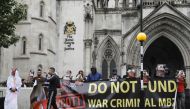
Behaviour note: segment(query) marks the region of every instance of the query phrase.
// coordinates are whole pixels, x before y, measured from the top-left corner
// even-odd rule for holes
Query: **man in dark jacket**
[[[87,80],[88,81],[97,81],[102,79],[102,75],[98,72],[97,71],[95,67],[92,67],[91,69],[91,73],[88,75]]]
[[[55,68],[54,67],[50,67],[49,70],[48,74],[51,76],[48,78],[47,77],[47,82],[49,82],[49,89],[48,98],[48,102],[47,109],[51,109],[51,107],[52,105],[54,109],[58,109],[56,103],[57,88],[57,83],[58,85],[59,78],[55,73]]]

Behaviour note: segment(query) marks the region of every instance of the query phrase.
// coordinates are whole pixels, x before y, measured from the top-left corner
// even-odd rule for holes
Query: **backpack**
[[[57,88],[61,88],[60,79],[58,75],[55,75],[56,79],[56,86]]]

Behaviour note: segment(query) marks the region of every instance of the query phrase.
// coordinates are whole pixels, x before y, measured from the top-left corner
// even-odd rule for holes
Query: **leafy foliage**
[[[19,40],[19,36],[16,36],[15,33],[15,28],[16,30],[15,24],[17,24],[20,20],[24,18],[24,7],[23,5],[19,3],[14,0],[0,0],[0,47],[8,48],[10,45],[14,44]]]

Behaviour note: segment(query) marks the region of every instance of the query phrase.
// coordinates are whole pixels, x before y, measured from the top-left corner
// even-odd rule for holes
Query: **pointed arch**
[[[40,17],[44,17],[45,12],[44,14],[45,10],[45,5],[44,1],[40,1],[40,6],[39,4],[40,8],[39,13]]]
[[[41,32],[38,37],[38,50],[43,50],[43,40],[44,36]]]
[[[110,71],[111,69],[109,68],[113,66],[113,63],[113,62],[117,62],[114,66],[116,66],[116,67],[119,73],[120,71],[120,52],[119,48],[117,44],[112,37],[108,35],[101,43],[97,48],[98,48],[96,52],[97,56],[96,64],[97,68],[99,71],[103,71],[103,66],[102,68],[104,62],[106,61],[108,65],[107,66],[107,71],[108,69],[107,73],[109,74],[106,74],[108,78],[109,76],[111,71]],[[111,63],[112,61],[112,64],[109,63]]]
[[[190,52],[190,46],[189,48],[188,44],[190,41],[190,40],[188,37],[189,33],[190,35],[190,29],[189,31],[190,25],[186,20],[185,18],[183,19],[168,13],[163,13],[145,21],[144,22],[144,31],[147,35],[148,36],[148,40],[144,43],[144,52],[146,52],[146,50],[151,43],[158,38],[162,36],[164,36],[170,39],[178,48],[182,54],[185,65],[185,66],[189,66],[190,65],[190,61],[189,54],[190,56],[189,50]],[[134,63],[135,65],[139,65],[140,61],[139,60],[140,55],[139,42],[136,41],[136,37],[139,32],[138,28],[137,28],[132,38],[130,39],[128,48],[127,49],[127,53],[126,58],[127,56],[127,63]]]

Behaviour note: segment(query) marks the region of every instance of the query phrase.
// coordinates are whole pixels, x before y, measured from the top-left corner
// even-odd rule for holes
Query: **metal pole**
[[[141,109],[144,109],[144,96],[143,83],[144,85],[143,78],[143,55],[144,57],[143,52],[143,41],[141,41],[140,44],[140,52],[141,58],[140,56],[141,62],[141,72],[140,70],[141,74],[141,93],[140,91],[141,95]],[[143,32],[143,0],[140,0],[140,32]]]
[[[141,103],[140,102],[141,106],[140,104],[141,109],[142,109],[146,108],[144,106],[144,90],[143,85],[144,87],[143,76],[143,41],[141,41],[140,44],[140,52],[141,58],[140,56],[141,62],[141,71],[140,69],[141,75],[141,79],[140,84],[141,82],[141,88],[140,92],[141,100],[140,99]]]
[[[140,32],[143,32],[143,0],[140,0]]]

